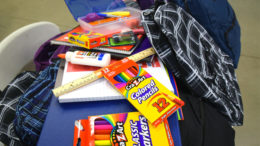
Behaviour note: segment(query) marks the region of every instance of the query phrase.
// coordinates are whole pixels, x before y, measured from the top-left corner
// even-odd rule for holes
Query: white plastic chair
[[[60,31],[59,27],[55,24],[50,22],[42,21],[31,24],[25,26],[20,28],[9,35],[0,42],[0,90],[3,90],[8,84],[18,73],[22,71],[23,67],[33,60],[34,55],[38,48],[46,41],[55,35],[59,33],[60,33]]]

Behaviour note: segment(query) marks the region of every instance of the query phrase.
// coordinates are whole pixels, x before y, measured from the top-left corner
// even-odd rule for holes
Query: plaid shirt
[[[20,97],[16,110],[16,117],[14,121],[14,127],[19,138],[27,145],[36,145],[46,117],[52,95],[53,94],[51,90],[53,89],[56,79],[57,72],[59,67],[60,60],[57,60],[49,66],[42,71],[38,77],[24,94]]]
[[[164,5],[159,6],[157,10],[149,9],[142,11],[142,23],[146,33],[150,41],[161,59],[166,65],[175,75],[177,77],[182,79],[189,86],[192,91],[204,99],[205,99],[214,105],[227,119],[231,125],[236,126],[243,124],[243,109],[240,91],[237,81],[232,61],[226,54],[224,54],[204,28],[190,15],[181,8],[173,4],[169,3]]]
[[[0,97],[0,114],[1,112],[0,119],[0,141],[9,146],[17,146],[22,145],[22,143],[16,134],[14,128],[13,121],[15,117],[15,113],[17,104],[21,95],[26,91],[36,78],[38,74],[34,72],[24,72],[15,77],[11,82],[4,90]]]

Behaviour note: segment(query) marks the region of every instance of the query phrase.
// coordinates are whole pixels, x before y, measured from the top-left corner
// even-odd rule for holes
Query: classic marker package
[[[151,124],[145,117],[138,112],[130,112],[128,113],[111,114],[96,116],[91,116],[84,120],[79,120],[75,121],[74,138],[73,146],[83,145],[86,146],[97,146],[101,145],[122,146],[152,146],[152,145],[156,146],[160,145],[167,146],[174,146],[174,144],[169,127],[167,120],[164,120],[161,124],[156,127]]]

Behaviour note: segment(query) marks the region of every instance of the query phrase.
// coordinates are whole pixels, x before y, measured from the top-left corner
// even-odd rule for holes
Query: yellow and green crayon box
[[[108,79],[113,86],[122,94],[126,97],[129,102],[142,114],[155,126],[159,125],[160,123],[172,114],[179,108],[184,105],[184,102],[178,97],[163,85],[156,79],[143,69],[135,62],[127,58],[120,61],[116,64],[103,69],[103,73],[106,79]]]
[[[145,117],[138,112],[130,112],[126,113],[110,114],[105,115],[93,116],[89,116],[88,119],[79,120],[75,121],[74,136],[74,140],[73,145],[76,146],[80,143],[81,145],[90,146],[99,146],[103,145],[110,146],[108,145],[115,146],[149,146],[147,145],[154,146],[174,146],[174,142],[172,138],[171,132],[167,120],[164,120],[161,124],[156,127],[151,124]]]

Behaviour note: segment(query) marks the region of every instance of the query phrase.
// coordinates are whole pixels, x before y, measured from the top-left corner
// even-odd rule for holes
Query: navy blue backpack
[[[208,32],[224,53],[225,52],[233,61],[234,67],[237,68],[240,55],[241,48],[240,35],[240,27],[237,19],[235,13],[230,5],[227,0],[168,0],[169,2],[173,2],[183,8],[184,10],[192,15]],[[141,8],[144,9],[148,8],[154,3],[153,0],[137,0]]]

